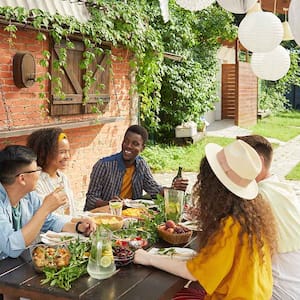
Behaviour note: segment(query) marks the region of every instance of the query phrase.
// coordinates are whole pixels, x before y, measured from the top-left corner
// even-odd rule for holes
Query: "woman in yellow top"
[[[153,266],[187,279],[198,283],[206,291],[189,297],[188,288],[183,299],[201,299],[201,295],[205,294],[204,299],[270,299],[272,294],[272,280],[271,257],[277,246],[276,244],[277,236],[275,224],[269,205],[258,195],[258,189],[255,179],[261,169],[261,161],[255,150],[243,141],[238,140],[223,148],[215,144],[208,144],[205,149],[206,156],[202,159],[198,176],[194,188],[193,197],[198,208],[197,219],[202,230],[199,234],[199,244],[198,255],[186,262],[150,254],[142,249],[135,252],[135,263]]]

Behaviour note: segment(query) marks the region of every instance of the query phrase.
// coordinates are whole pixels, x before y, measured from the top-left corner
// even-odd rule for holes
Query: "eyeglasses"
[[[38,172],[42,171],[42,168],[41,167],[37,167],[37,169],[36,170],[26,171],[21,172],[14,176],[16,177],[20,176],[22,174],[28,174],[36,172]]]

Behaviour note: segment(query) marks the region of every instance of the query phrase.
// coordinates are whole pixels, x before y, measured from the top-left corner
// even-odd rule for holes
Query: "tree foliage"
[[[283,42],[282,45],[290,51],[291,65],[286,75],[280,79],[276,81],[269,81],[261,80],[260,82],[261,86],[259,98],[259,108],[263,110],[270,110],[274,113],[284,111],[290,108],[290,105],[286,95],[290,92],[292,85],[300,86],[300,68],[299,70],[300,63],[300,59],[299,55],[300,51],[299,48],[293,40],[288,42]]]

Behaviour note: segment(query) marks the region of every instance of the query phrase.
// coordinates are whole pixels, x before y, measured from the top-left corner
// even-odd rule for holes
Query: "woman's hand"
[[[147,265],[151,265],[150,254],[146,251],[142,249],[137,249],[139,250],[135,251],[134,259],[134,263],[138,264]]]
[[[61,206],[63,206],[67,204],[68,203],[68,199],[66,194],[63,189],[63,187],[60,187],[56,189],[51,193],[45,197],[43,203],[42,202],[42,207],[47,210],[48,213],[50,213],[54,211]]]

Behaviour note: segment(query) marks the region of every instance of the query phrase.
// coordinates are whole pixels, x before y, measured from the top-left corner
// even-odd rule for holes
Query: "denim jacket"
[[[14,230],[12,220],[12,209],[11,204],[5,189],[0,182],[0,260],[9,257],[17,257],[26,249],[24,238],[21,229],[16,231]],[[38,209],[41,205],[41,200],[37,194],[37,193],[33,191],[27,194],[20,200],[21,210],[21,227],[27,224]],[[46,232],[47,230],[51,230],[56,232],[60,232],[67,221],[67,218],[49,214],[46,219],[44,224],[41,231]]]

